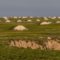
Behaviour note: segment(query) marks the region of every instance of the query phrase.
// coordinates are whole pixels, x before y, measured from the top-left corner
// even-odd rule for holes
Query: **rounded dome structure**
[[[27,30],[27,28],[22,25],[17,25],[19,26],[14,27],[14,30],[20,31]]]

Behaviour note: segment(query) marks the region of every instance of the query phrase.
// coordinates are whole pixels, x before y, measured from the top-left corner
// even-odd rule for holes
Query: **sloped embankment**
[[[17,41],[16,39],[16,41],[12,41],[10,42],[10,46],[12,46],[20,48],[27,48],[36,49],[41,48],[42,50],[42,46],[38,44],[33,41],[26,41],[28,42],[21,40]]]
[[[41,43],[43,44],[39,44],[34,41],[28,41],[20,40],[16,41],[18,40],[12,41],[12,39],[9,43],[9,46],[13,47],[24,48],[39,49],[44,50],[48,49],[51,50],[60,50],[60,44],[59,40],[55,41],[57,40],[46,40],[48,41]]]

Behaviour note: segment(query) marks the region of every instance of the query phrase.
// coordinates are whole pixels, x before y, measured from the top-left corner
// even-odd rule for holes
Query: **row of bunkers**
[[[5,16],[2,18],[41,18],[41,17],[42,16]],[[60,16],[50,16],[46,17],[42,17],[42,18],[51,18],[52,19],[59,18],[60,20]],[[1,17],[2,17],[2,16],[1,15]]]
[[[0,24],[2,22],[9,23],[13,21],[18,22],[33,22],[33,21],[41,23],[39,24],[41,25],[46,25],[54,23],[60,24],[60,15],[59,17],[53,16],[45,17],[33,16],[12,16],[8,17],[4,16],[5,17],[0,17]]]

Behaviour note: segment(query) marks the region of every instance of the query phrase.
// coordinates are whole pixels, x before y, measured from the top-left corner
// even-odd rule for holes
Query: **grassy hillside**
[[[43,17],[39,18],[35,18],[37,17],[33,18],[23,18],[25,19],[21,18],[13,19],[15,18],[10,18],[8,19],[12,22],[8,23],[6,23],[4,18],[0,18],[0,22],[1,20],[0,25],[0,60],[60,60],[60,51],[56,50],[50,50],[46,49],[48,50],[35,49],[27,48],[27,49],[15,47],[11,47],[8,45],[9,41],[14,40],[14,41],[17,40],[32,41],[34,41],[38,43],[39,44],[44,44],[42,43],[48,40],[48,37],[51,37],[52,40],[56,40],[56,39],[60,40],[60,23],[57,23],[55,22],[60,20],[60,19],[57,18],[55,19],[48,18],[48,20],[44,20]],[[16,30],[12,29],[18,25],[22,25],[28,29],[29,30],[18,31],[14,31]],[[45,21],[52,22],[51,24],[45,25],[41,25],[39,24]],[[17,22],[18,19],[22,20],[22,22]],[[27,22],[28,19],[29,21],[29,19],[33,20],[31,22]],[[35,20],[40,19],[40,21],[39,22]]]

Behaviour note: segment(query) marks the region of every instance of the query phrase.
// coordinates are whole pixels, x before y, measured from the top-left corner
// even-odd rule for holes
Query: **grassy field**
[[[39,39],[39,37],[46,37],[44,38],[52,36],[50,37],[54,38],[55,37],[60,39],[59,36],[60,38],[60,24],[56,24],[46,25],[39,25],[35,23],[36,24],[32,23],[34,24],[24,23],[19,24],[13,23],[15,24],[0,24],[0,39],[4,39],[7,37],[8,38],[14,39],[12,38],[18,39],[16,38],[21,39],[22,38],[23,39],[24,37],[24,40],[26,36],[27,39],[31,39],[29,38],[34,39],[34,38],[37,39],[35,38]],[[13,28],[17,25],[22,25],[28,28],[28,30],[26,31],[14,31]],[[4,37],[5,38],[3,38],[3,37]]]
[[[11,48],[3,46],[0,46],[0,60],[60,60],[60,51],[48,51],[50,50],[42,51],[44,50],[40,51],[42,50],[36,50],[26,49],[20,48],[22,49],[16,48]]]
[[[60,51],[48,50],[41,50],[39,49],[33,50],[29,48],[26,49],[22,48],[10,47],[6,44],[4,43],[10,40],[19,40],[17,39],[26,40],[30,40],[39,42],[43,40],[44,41],[48,40],[47,39],[47,37],[51,37],[53,39],[59,39],[60,41],[60,24],[58,24],[54,23],[58,20],[59,22],[59,19],[54,19],[56,20],[49,19],[48,21],[54,22],[52,24],[46,25],[40,25],[40,22],[36,22],[36,19],[38,18],[33,18],[33,20],[32,18],[33,22],[26,22],[27,19],[31,19],[29,18],[24,19],[20,18],[23,22],[19,23],[16,23],[16,20],[18,19],[8,18],[13,22],[9,23],[3,23],[5,22],[3,18],[0,18],[0,19],[2,22],[0,24],[0,60],[60,60]],[[29,29],[26,31],[14,31],[13,28],[18,25],[22,25],[26,27],[27,28]],[[39,18],[41,21],[42,22],[45,20],[43,18]]]

